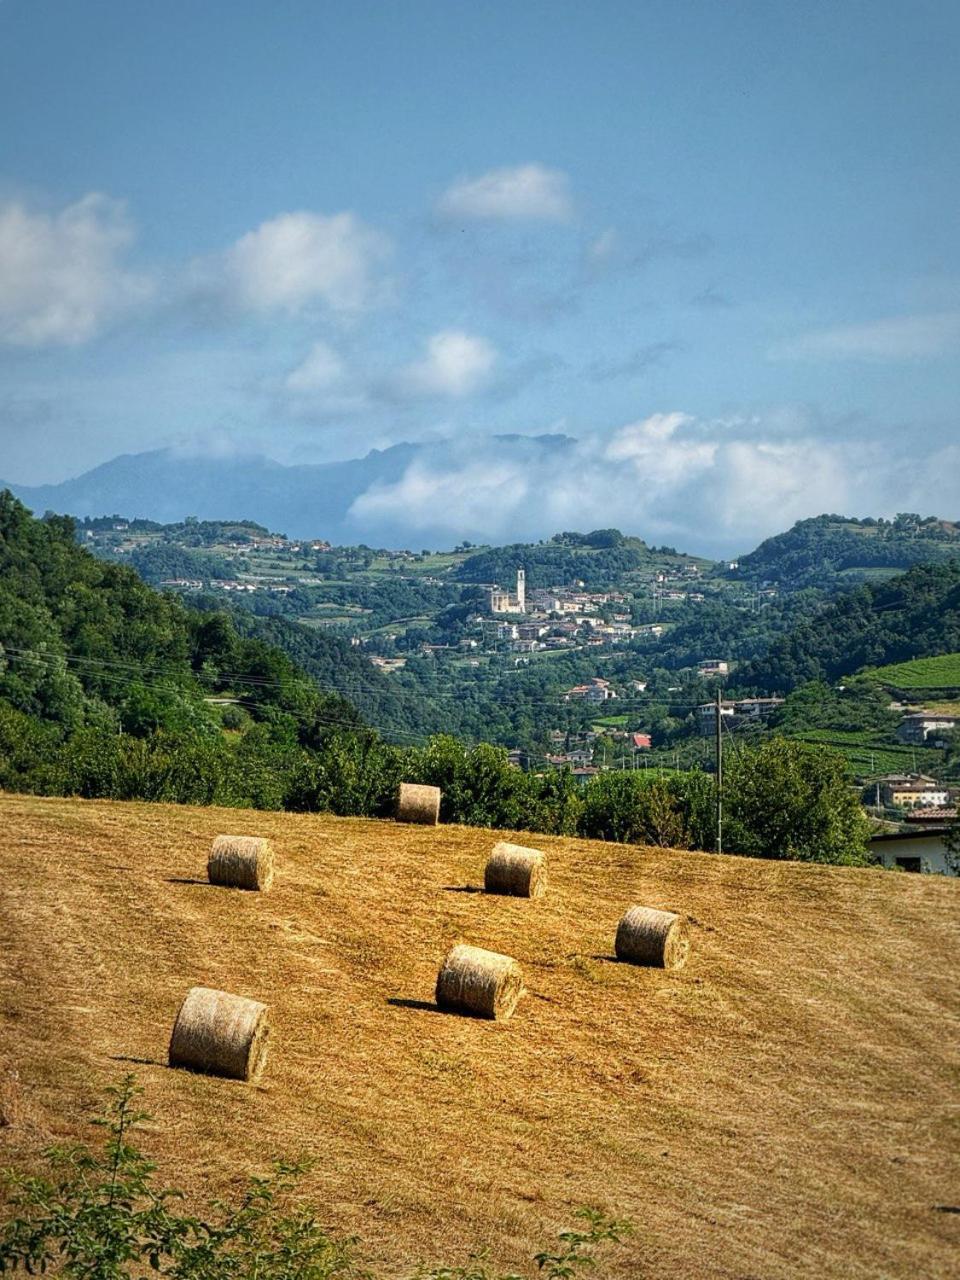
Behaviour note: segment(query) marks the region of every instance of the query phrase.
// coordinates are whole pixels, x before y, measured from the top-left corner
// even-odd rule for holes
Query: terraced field
[[[925,690],[946,691],[955,691],[960,695],[960,653],[950,653],[933,657],[921,658],[877,668],[867,673],[882,684],[907,691],[916,691],[921,693]]]

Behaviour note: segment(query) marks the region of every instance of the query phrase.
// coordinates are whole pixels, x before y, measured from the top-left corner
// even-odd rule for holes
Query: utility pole
[[[723,783],[722,766],[722,710],[721,691],[718,685],[715,704],[716,720],[715,730],[716,737],[716,853],[723,853],[722,838],[722,787]]]

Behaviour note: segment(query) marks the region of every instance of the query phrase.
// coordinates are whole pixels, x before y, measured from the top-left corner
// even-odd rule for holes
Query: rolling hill
[[[103,1086],[133,1069],[155,1120],[138,1134],[163,1176],[206,1202],[279,1154],[317,1158],[304,1188],[330,1227],[358,1235],[361,1251],[377,1275],[410,1275],[417,1260],[463,1264],[469,1251],[488,1245],[495,1265],[517,1267],[584,1203],[633,1219],[636,1234],[598,1266],[597,1275],[796,1278],[947,1277],[957,1246],[955,1053],[958,884],[945,879],[767,862],[547,838],[552,887],[539,903],[474,893],[492,835],[463,827],[406,828],[382,821],[0,796],[4,829],[0,969],[3,1059],[0,1162],[28,1166],[48,1141],[88,1137]],[[165,1065],[166,1042],[181,997],[196,982],[267,1000],[275,1023],[271,1061],[257,1088],[172,1070]],[[462,939],[514,954],[524,968],[528,992],[511,1022],[498,1024],[438,1014],[432,1002],[436,969],[449,943]],[[686,968],[670,973],[620,966],[610,959],[613,930],[624,907],[635,900],[679,910],[690,920],[694,952]],[[274,838],[279,877],[269,896],[215,889],[203,880],[209,842],[222,830],[257,831]]]
[[[910,693],[919,697],[945,692],[952,696],[960,695],[960,653],[954,652],[925,657],[872,669],[867,673],[871,679],[885,686]]]
[[[791,529],[767,539],[739,561],[738,574],[748,580],[773,582],[787,589],[820,588],[845,589],[867,581],[880,581],[922,563],[938,564],[960,556],[960,522],[903,513],[892,520],[826,515],[800,520]]]

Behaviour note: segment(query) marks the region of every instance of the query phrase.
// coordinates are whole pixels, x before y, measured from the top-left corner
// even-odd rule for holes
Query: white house
[[[870,841],[870,850],[884,866],[892,869],[899,868],[905,872],[927,873],[956,876],[958,872],[958,862],[945,845],[946,826],[932,829],[887,833],[874,836]]]

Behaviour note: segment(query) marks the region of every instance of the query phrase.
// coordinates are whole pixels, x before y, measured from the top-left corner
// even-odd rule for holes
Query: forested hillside
[[[332,731],[361,725],[356,708],[335,690],[324,691],[276,647],[238,629],[227,614],[189,612],[176,598],[153,591],[131,569],[100,561],[76,545],[73,521],[60,516],[37,521],[8,492],[0,495],[0,786],[96,794],[123,793],[240,802],[269,803],[282,757],[319,744]]]
[[[737,673],[737,685],[770,693],[786,692],[809,680],[834,680],[862,669],[960,650],[960,558],[941,565],[920,565],[889,581],[865,585],[838,598],[835,602],[785,636],[774,641],[767,655],[745,665]]]
[[[739,561],[738,575],[750,580],[771,582],[791,589],[849,587],[874,578],[892,575],[921,563],[942,563],[960,555],[960,524],[935,517],[904,513],[891,520],[867,518],[860,520],[837,515],[823,515],[797,522],[790,530],[770,538]]]
[[[38,521],[8,493],[0,494],[0,790],[385,816],[392,812],[400,779],[440,786],[444,821],[709,849],[715,840],[713,782],[700,771],[665,778],[610,771],[579,787],[569,768],[524,771],[509,764],[505,751],[482,742],[471,749],[451,736],[433,736],[423,745],[391,745],[363,725],[346,691],[372,703],[386,694],[369,665],[332,664],[345,656],[339,642],[274,621],[234,617],[221,611],[188,610],[173,596],[157,594],[129,568],[98,560],[76,544],[74,522],[60,516]],[[742,757],[731,765],[726,804],[729,851],[840,862],[863,861],[865,826],[839,758],[782,742],[765,747],[763,758]],[[326,688],[262,636],[284,639],[303,659],[328,673]],[[751,780],[768,777],[779,796],[789,790],[797,803],[773,807]],[[506,699],[503,707],[520,720],[525,708]]]

